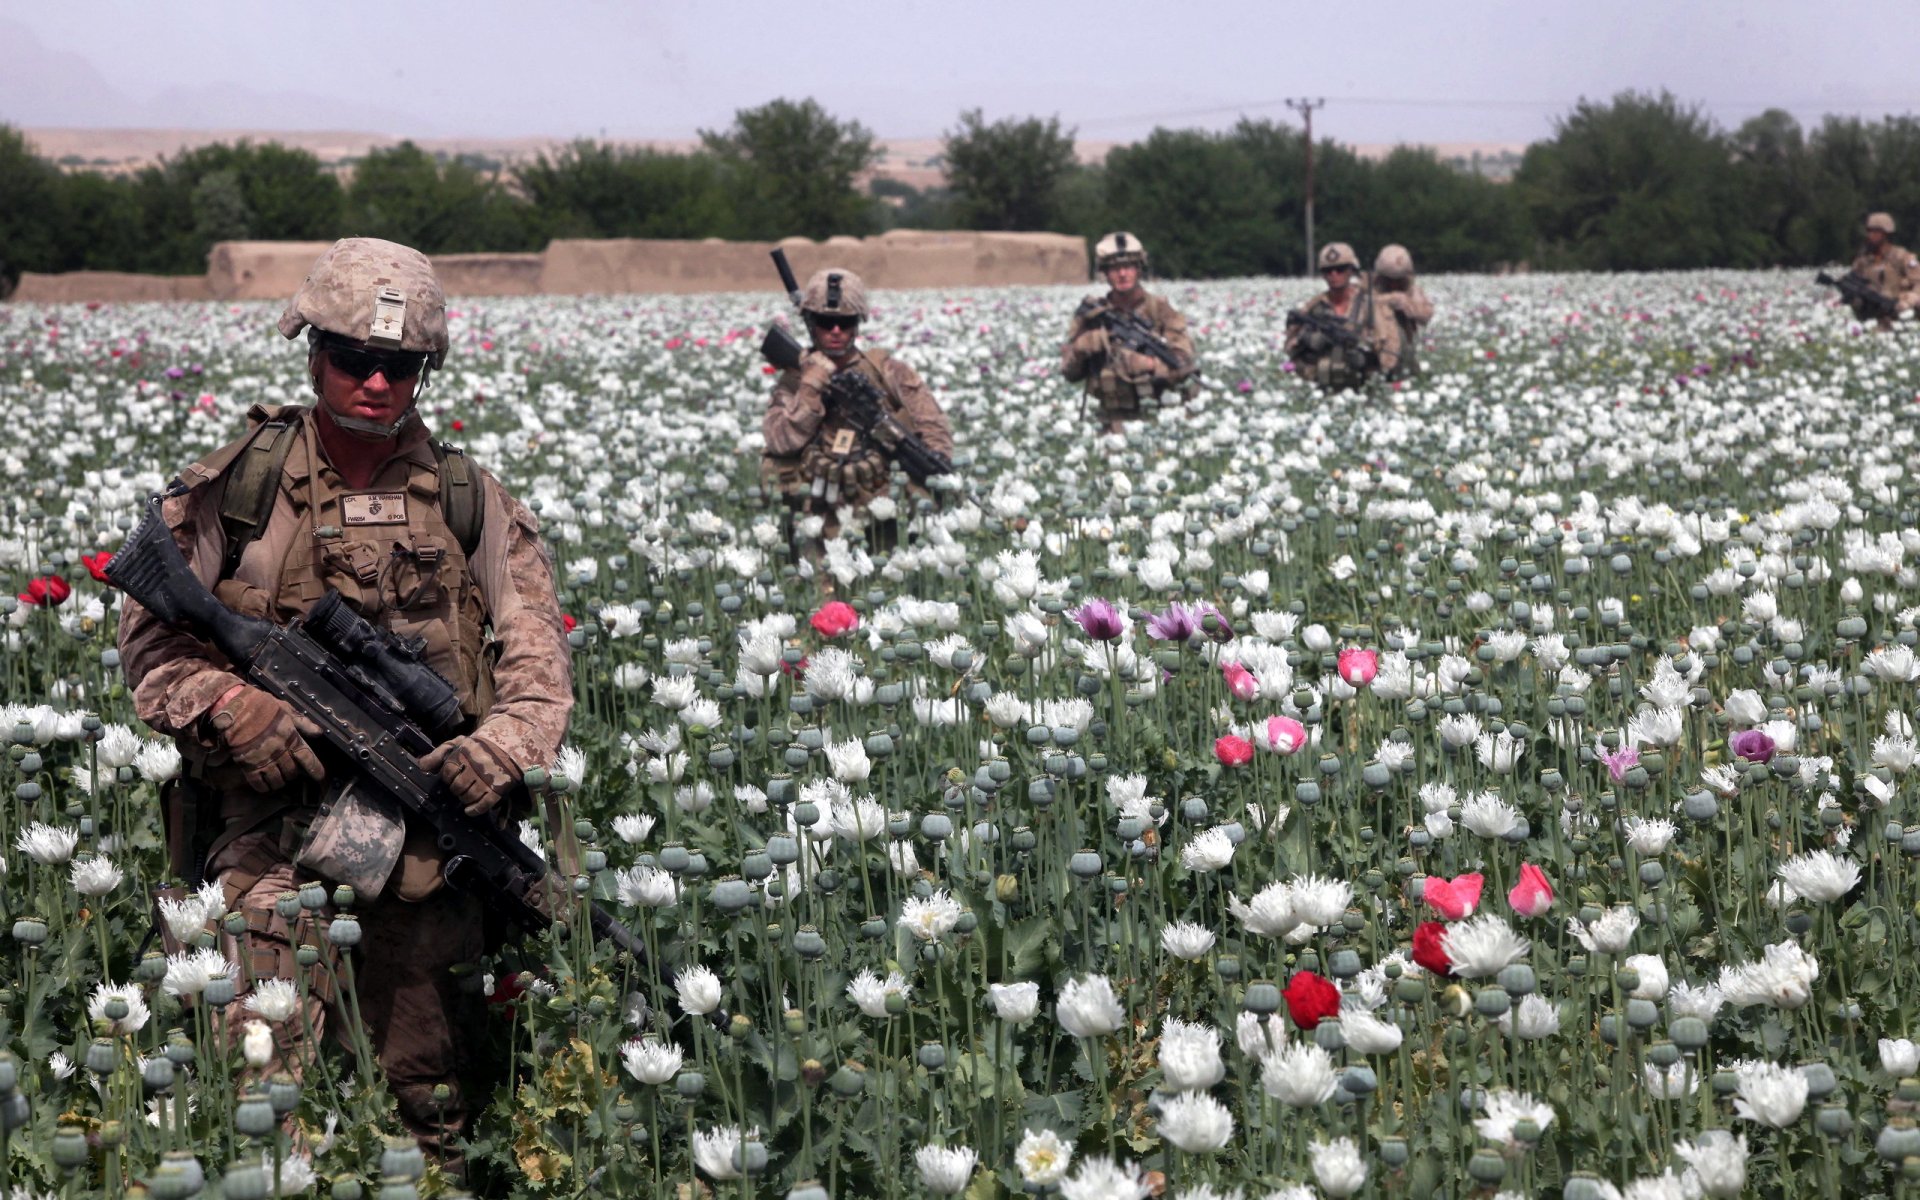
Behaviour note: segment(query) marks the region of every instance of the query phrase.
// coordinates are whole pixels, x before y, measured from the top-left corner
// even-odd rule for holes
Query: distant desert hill
[[[345,171],[370,149],[390,147],[405,139],[399,136],[355,131],[285,131],[259,130],[30,128],[23,131],[41,155],[69,169],[120,173],[131,172],[200,145],[243,140],[274,142],[313,153],[323,164]],[[508,168],[564,146],[572,139],[555,137],[487,138],[488,137],[412,138],[424,151],[448,159],[467,155],[492,169]],[[872,174],[923,189],[944,183],[940,139],[877,139],[881,156]],[[1457,142],[1432,147],[1442,159],[1495,176],[1511,175],[1525,144]],[[665,140],[612,139],[616,145],[685,153],[699,146],[696,138]],[[1118,142],[1082,141],[1076,144],[1077,158],[1086,163],[1100,162]],[[1354,149],[1364,157],[1381,158],[1395,148],[1389,145],[1361,145]]]

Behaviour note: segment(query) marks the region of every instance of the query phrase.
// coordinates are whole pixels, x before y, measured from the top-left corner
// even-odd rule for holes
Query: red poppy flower
[[[96,581],[106,585],[110,582],[105,573],[105,568],[113,556],[113,552],[105,551],[95,554],[81,554],[82,561]]]
[[[1291,1019],[1298,1028],[1308,1030],[1315,1028],[1321,1021],[1338,1015],[1341,1003],[1340,991],[1334,984],[1314,972],[1302,971],[1294,975],[1283,992]]]
[[[1453,977],[1453,967],[1444,945],[1445,924],[1435,921],[1427,921],[1418,926],[1413,937],[1412,957],[1414,962],[1435,975],[1449,978]]]
[[[1216,740],[1214,750],[1217,760],[1222,764],[1229,767],[1242,767],[1252,760],[1253,753],[1252,742],[1236,735],[1226,735]]]
[[[857,627],[859,623],[859,615],[850,605],[842,601],[828,601],[810,617],[810,626],[824,638],[837,638]]]
[[[562,620],[565,631],[570,632],[576,628],[577,624],[577,619],[570,615],[562,614]]]
[[[71,596],[71,586],[60,576],[36,576],[29,581],[27,591],[19,594],[18,599],[24,604],[58,606]]]

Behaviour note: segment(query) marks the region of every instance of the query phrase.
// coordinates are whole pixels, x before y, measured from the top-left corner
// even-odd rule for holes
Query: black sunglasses
[[[835,315],[813,314],[808,318],[814,326],[821,329],[856,330],[860,323],[860,317],[848,315]]]
[[[382,373],[390,384],[416,378],[424,368],[428,356],[421,352],[392,352],[371,350],[356,346],[330,341],[322,345],[328,358],[336,369],[357,380],[364,381],[376,373]]]

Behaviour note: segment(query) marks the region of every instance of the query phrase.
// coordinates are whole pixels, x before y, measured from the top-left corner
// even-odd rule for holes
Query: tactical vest
[[[434,444],[434,467],[412,461],[404,490],[348,489],[318,469],[318,449],[301,407],[257,411],[260,422],[233,457],[224,478],[221,517],[229,548],[215,595],[237,611],[285,623],[305,613],[332,588],[360,615],[400,636],[424,640],[426,661],[456,688],[467,720],[476,725],[490,707],[493,696],[484,603],[466,565],[481,535],[482,483],[465,454],[452,447]],[[290,505],[296,529],[279,564],[259,563],[247,574],[273,581],[267,589],[233,577],[248,555],[272,552],[259,543],[279,505]]]
[[[829,408],[814,437],[791,463],[791,470],[780,486],[792,503],[806,504],[810,500],[823,512],[837,506],[860,506],[888,492],[892,465],[885,451]],[[885,350],[858,351],[845,369],[861,373],[876,385],[895,417],[904,407],[884,372],[889,356]],[[798,387],[798,376],[795,372],[792,386]]]

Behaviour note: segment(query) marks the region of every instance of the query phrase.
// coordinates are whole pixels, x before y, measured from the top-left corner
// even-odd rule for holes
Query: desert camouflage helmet
[[[1095,248],[1096,264],[1097,269],[1104,271],[1116,266],[1129,265],[1144,267],[1149,259],[1144,247],[1136,237],[1126,232],[1112,232],[1100,239]]]
[[[1866,217],[1865,228],[1869,230],[1879,230],[1888,234],[1895,232],[1895,223],[1891,214],[1884,212],[1875,212]]]
[[[364,343],[372,348],[426,353],[432,368],[442,365],[448,346],[445,295],[427,257],[416,249],[374,238],[339,239],[318,258],[277,323],[280,332],[290,340],[308,327]]]
[[[1406,248],[1397,244],[1390,244],[1379,250],[1374,268],[1374,273],[1387,279],[1400,280],[1410,279],[1414,273],[1413,260]]]
[[[1318,259],[1319,270],[1324,271],[1338,267],[1347,267],[1357,271],[1360,266],[1356,253],[1349,244],[1341,242],[1327,244],[1320,252]]]
[[[853,272],[840,268],[828,268],[814,272],[802,290],[801,308],[804,313],[826,315],[850,316],[864,319],[868,314],[867,293],[863,281]]]

